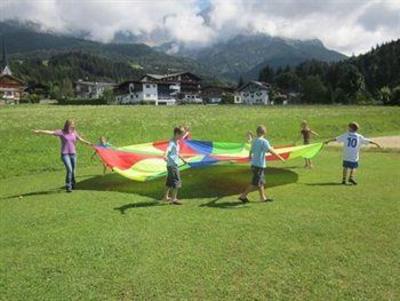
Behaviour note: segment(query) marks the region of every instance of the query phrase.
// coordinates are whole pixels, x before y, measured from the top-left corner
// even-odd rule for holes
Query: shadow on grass
[[[180,199],[214,198],[211,202],[201,205],[210,207],[223,208],[244,207],[242,203],[235,198],[246,186],[249,182],[251,177],[250,171],[248,167],[226,166],[218,166],[202,169],[193,169],[182,172],[183,187],[179,192]],[[109,174],[104,176],[98,176],[87,179],[77,183],[76,190],[112,191],[135,194],[151,198],[155,200],[161,199],[164,190],[165,180],[163,178],[147,182],[136,182],[125,178],[117,174]],[[279,186],[297,182],[299,176],[294,172],[288,169],[274,168],[268,168],[266,172],[267,187]],[[144,207],[161,206],[165,205],[165,203],[153,201],[148,202],[136,203],[131,203],[114,209],[124,213],[127,209]],[[235,196],[232,201],[217,202],[222,198],[228,196]]]
[[[324,182],[320,183],[308,183],[304,185],[311,186],[345,186],[345,185],[339,182]]]
[[[33,196],[48,195],[56,194],[61,193],[65,193],[65,188],[63,187],[58,188],[49,190],[42,191],[38,191],[26,193],[13,195],[4,197],[0,198],[2,199],[7,199],[20,198]]]
[[[141,202],[126,204],[120,207],[115,207],[114,210],[116,210],[120,212],[121,214],[125,214],[125,211],[129,209],[141,208],[146,207],[162,206],[169,205],[165,202],[163,202],[154,200],[154,201],[145,202]]]
[[[237,200],[237,197],[247,185],[251,178],[251,173],[249,168],[245,166],[217,166],[201,169],[193,169],[182,172],[183,188],[178,192],[181,199],[213,198],[213,200],[200,206],[204,207],[225,208],[243,208],[247,207]],[[110,191],[135,194],[151,198],[155,200],[161,199],[165,186],[165,179],[163,178],[147,182],[136,182],[125,178],[117,174],[108,174],[104,175],[98,175],[78,182],[76,186],[76,190],[89,191]],[[288,169],[278,168],[267,168],[266,173],[266,177],[267,187],[272,187],[284,185],[297,182],[298,176],[296,173]],[[155,201],[149,201],[147,202],[139,202],[127,204],[120,207],[114,208],[124,214],[126,210],[133,208],[137,208],[159,206],[164,206],[166,203]],[[63,188],[52,189],[52,190],[32,192],[5,197],[4,199],[44,195],[48,195],[65,192]],[[220,199],[228,196],[234,196],[231,201],[227,201],[219,202]]]
[[[222,198],[218,198],[211,200],[212,201],[200,205],[199,207],[207,207],[223,209],[237,209],[248,208],[248,203],[246,204],[236,199],[235,201],[226,201],[220,202],[218,201]]]

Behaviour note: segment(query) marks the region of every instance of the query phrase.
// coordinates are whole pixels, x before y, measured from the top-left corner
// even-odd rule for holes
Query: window
[[[130,98],[133,99],[134,95],[130,95]]]
[[[151,97],[151,94],[146,94],[146,97],[149,98]]]
[[[261,96],[263,94],[261,92],[257,92],[256,94],[257,96]]]
[[[148,84],[146,84],[146,88],[149,88],[152,87]]]

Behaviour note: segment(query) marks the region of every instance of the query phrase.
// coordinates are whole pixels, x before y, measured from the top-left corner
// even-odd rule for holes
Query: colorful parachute
[[[146,181],[158,178],[166,175],[166,163],[163,158],[164,153],[168,145],[168,141],[158,141],[160,142],[147,143],[115,148],[96,147],[96,152],[104,163],[114,171],[130,179],[138,181]],[[225,164],[249,164],[249,157],[248,159],[250,145],[243,143],[229,143],[194,140],[180,140],[180,155],[186,160],[188,164],[182,163],[179,170]],[[316,143],[314,144],[295,146],[286,146],[276,147],[275,149],[280,155],[286,159],[292,159],[300,157],[307,158],[312,158],[322,149],[322,143]],[[278,159],[269,153],[265,156],[268,161]]]

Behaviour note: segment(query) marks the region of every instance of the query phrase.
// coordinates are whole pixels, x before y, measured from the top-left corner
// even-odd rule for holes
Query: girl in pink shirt
[[[33,132],[36,134],[43,134],[56,136],[60,138],[61,144],[61,158],[65,166],[66,170],[66,177],[65,181],[66,185],[66,191],[71,193],[75,186],[75,173],[77,157],[76,154],[76,145],[77,141],[80,141],[87,145],[91,145],[93,144],[79,136],[75,129],[75,124],[73,120],[67,120],[64,125],[63,129],[50,131],[48,130],[34,130]]]

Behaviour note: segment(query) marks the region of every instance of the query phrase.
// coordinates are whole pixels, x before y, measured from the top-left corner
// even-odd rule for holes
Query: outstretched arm
[[[336,138],[334,138],[324,141],[324,144],[328,144],[332,142],[336,141]]]
[[[277,157],[282,161],[286,161],[283,157],[278,154],[272,147],[271,149],[270,147],[269,152]]]
[[[90,142],[86,140],[79,135],[77,135],[77,139],[81,142],[89,146],[93,146],[94,145]]]
[[[374,145],[378,147],[378,148],[382,148],[382,146],[374,141],[370,141],[369,143]]]
[[[55,131],[47,130],[33,130],[31,131],[35,134],[41,134],[50,135],[54,135],[55,133]]]
[[[316,136],[320,136],[318,133],[312,130],[311,129],[311,133]]]
[[[185,159],[184,157],[183,159],[183,157],[179,155],[179,157],[183,162],[184,164],[188,164],[188,163]]]

